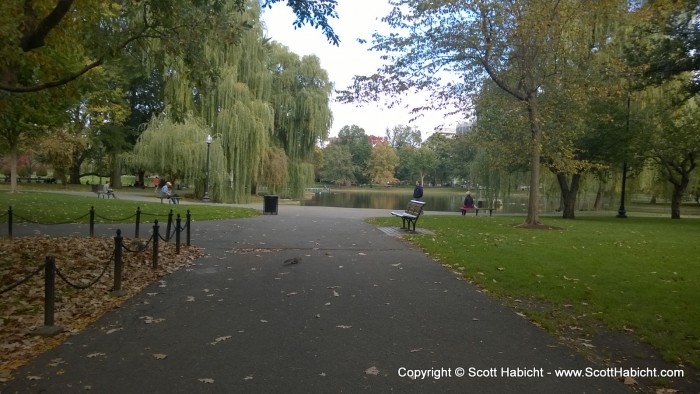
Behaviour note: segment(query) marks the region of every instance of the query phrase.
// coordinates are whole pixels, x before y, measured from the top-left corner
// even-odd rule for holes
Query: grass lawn
[[[92,197],[77,196],[67,194],[30,191],[13,194],[0,190],[0,207],[4,211],[0,216],[0,223],[7,223],[7,210],[11,205],[16,222],[22,222],[26,220],[46,224],[62,223],[66,222],[75,223],[89,223],[89,209],[94,206],[97,223],[132,223],[138,206],[142,213],[141,222],[152,222],[155,216],[162,222],[172,208],[174,215],[179,214],[184,221],[188,210],[191,214],[192,220],[210,220],[252,217],[257,216],[259,212],[253,209],[214,205],[178,205],[162,204],[155,197],[153,202],[134,201],[122,199],[107,199]]]
[[[544,217],[545,224],[560,228],[551,230],[515,228],[524,221],[522,217],[427,216],[421,218],[419,226],[433,231],[436,235],[412,235],[408,238],[442,263],[459,271],[472,282],[511,305],[517,300],[521,308],[529,304],[538,306],[525,314],[551,330],[582,324],[584,320],[601,321],[611,329],[630,333],[659,349],[668,361],[700,368],[700,244],[697,240],[700,232],[700,219],[632,218],[625,219],[584,217],[574,220]],[[382,226],[396,226],[395,218],[371,219],[374,224]]]

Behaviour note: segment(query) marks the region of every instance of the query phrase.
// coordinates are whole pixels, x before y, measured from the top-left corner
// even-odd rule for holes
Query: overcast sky
[[[387,0],[338,0],[337,11],[340,17],[331,21],[332,26],[341,39],[340,45],[336,47],[329,43],[321,31],[308,26],[295,30],[292,24],[295,18],[290,8],[281,3],[276,4],[273,8],[264,10],[263,19],[267,29],[267,36],[284,45],[300,56],[314,54],[319,57],[322,66],[327,72],[336,89],[343,89],[350,85],[354,75],[372,75],[381,64],[380,53],[367,51],[373,31],[386,31],[387,27],[381,20],[391,10]],[[330,134],[335,137],[343,126],[355,124],[363,128],[368,135],[385,136],[385,129],[400,125],[416,126],[421,130],[423,139],[427,138],[437,126],[443,125],[449,127],[455,127],[460,119],[455,116],[447,118],[438,112],[429,113],[413,122],[408,123],[414,116],[409,114],[409,110],[402,107],[389,109],[378,103],[359,107],[353,104],[342,104],[332,101],[331,106],[334,119]],[[367,44],[358,44],[357,38],[367,39]],[[422,105],[421,100],[416,100],[408,106]]]

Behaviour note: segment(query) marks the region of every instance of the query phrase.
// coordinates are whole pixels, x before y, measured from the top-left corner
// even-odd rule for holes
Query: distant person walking
[[[423,188],[420,181],[416,181],[416,183],[413,194],[413,199],[416,200],[420,201],[422,199],[423,195]]]

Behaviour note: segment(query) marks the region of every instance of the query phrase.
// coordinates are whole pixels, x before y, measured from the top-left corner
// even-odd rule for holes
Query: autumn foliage
[[[142,252],[133,252],[146,241],[124,238],[123,266],[121,288],[127,294],[118,298],[111,294],[114,281],[114,239],[107,237],[16,237],[11,240],[7,239],[0,240],[0,301],[0,383],[8,381],[13,371],[37,355],[59,344],[96,320],[111,309],[117,307],[149,284],[189,263],[203,254],[201,248],[181,245],[180,254],[175,254],[175,243],[160,242],[158,268],[152,270],[152,244]],[[44,325],[44,270],[34,274],[44,263],[46,256],[55,256],[57,272],[76,287],[69,286],[62,278],[56,277],[54,324],[64,328],[64,332],[53,337],[34,336],[33,331]],[[8,291],[10,286],[29,277],[28,281]],[[98,281],[86,289],[75,288],[87,286],[96,280]]]

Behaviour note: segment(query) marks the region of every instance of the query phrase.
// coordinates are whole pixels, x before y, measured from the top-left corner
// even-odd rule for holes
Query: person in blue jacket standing
[[[420,181],[416,181],[416,185],[414,189],[413,195],[413,199],[416,200],[420,201],[423,196],[423,188]]]

